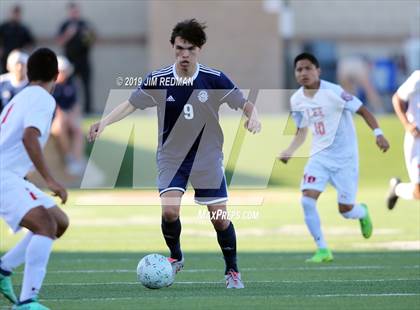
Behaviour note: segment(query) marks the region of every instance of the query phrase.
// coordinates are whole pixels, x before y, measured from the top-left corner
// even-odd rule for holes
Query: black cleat
[[[397,196],[395,191],[396,187],[402,181],[398,178],[392,178],[389,183],[389,191],[387,199],[387,207],[390,211],[391,210],[394,208],[397,201],[399,197]]]

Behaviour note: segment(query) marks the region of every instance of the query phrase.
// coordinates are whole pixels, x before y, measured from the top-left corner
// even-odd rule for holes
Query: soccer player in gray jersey
[[[124,118],[136,110],[156,106],[159,126],[159,140],[157,154],[158,176],[158,184],[162,207],[162,232],[171,254],[169,258],[175,273],[183,269],[184,259],[180,244],[181,223],[179,216],[181,200],[189,180],[195,191],[195,201],[200,204],[207,205],[211,221],[216,231],[219,244],[223,253],[226,265],[225,272],[226,288],[244,288],[237,265],[235,228],[232,223],[226,216],[226,202],[228,198],[225,178],[223,170],[223,135],[219,122],[218,112],[221,104],[226,103],[233,109],[241,108],[247,118],[245,128],[252,133],[260,132],[261,126],[254,105],[243,97],[242,92],[222,72],[209,68],[198,63],[198,57],[206,41],[205,26],[193,19],[180,22],[173,29],[170,40],[176,60],[175,64],[152,72],[137,90],[133,92],[129,99],[118,106],[108,115],[99,122],[92,125],[89,134],[89,140],[93,141],[98,137],[105,127]]]

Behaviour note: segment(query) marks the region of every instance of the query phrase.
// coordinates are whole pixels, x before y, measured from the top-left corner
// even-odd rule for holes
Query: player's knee
[[[164,208],[162,212],[162,217],[163,217],[165,221],[169,222],[173,222],[177,220],[179,216],[179,212],[177,208],[171,208],[167,207],[169,208]]]
[[[35,234],[46,236],[54,240],[57,232],[57,224],[51,216],[47,213],[47,215],[42,221],[38,221],[34,226],[32,232]]]
[[[420,200],[420,186],[418,183],[414,188],[413,195],[415,199]]]
[[[212,219],[211,221],[215,229],[215,230],[219,231],[223,231],[227,229],[229,227],[230,221],[226,219],[222,219],[223,218],[219,219]]]
[[[57,227],[57,225],[53,217],[49,213],[43,206],[39,206],[30,210],[24,217],[21,222],[20,225],[26,228],[32,232],[32,233],[49,237],[53,239],[55,238]]]
[[[57,220],[56,238],[60,238],[66,231],[69,226],[69,219],[67,215],[63,212],[63,213],[59,220]]]
[[[345,218],[344,214],[352,210],[353,209],[353,205],[344,204],[340,204],[338,205],[339,211]]]
[[[313,211],[316,207],[316,199],[312,198],[313,197],[303,195],[301,198],[301,205],[303,209],[305,216],[311,215]]]
[[[320,192],[313,190],[303,190],[302,193],[303,197],[306,197],[311,198],[315,200],[317,200],[320,194]]]

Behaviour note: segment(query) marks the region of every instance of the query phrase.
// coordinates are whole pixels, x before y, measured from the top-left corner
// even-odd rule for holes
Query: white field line
[[[396,279],[346,279],[318,280],[306,280],[302,281],[294,280],[269,280],[243,281],[246,283],[272,283],[293,284],[316,283],[334,282],[335,283],[345,283],[360,282],[364,283],[377,282],[390,282],[413,281],[420,281],[420,278],[400,278]],[[74,283],[71,282],[67,283],[48,283],[43,285],[44,287],[53,286],[91,286],[114,285],[140,285],[140,282],[109,282],[87,283]],[[178,281],[174,282],[174,285],[184,285],[207,284],[219,284],[225,281],[221,280],[219,281]]]
[[[267,268],[241,268],[241,271],[271,271],[294,270],[302,270],[306,271],[315,270],[327,270],[325,271],[334,270],[371,270],[394,269],[419,269],[420,265],[414,265],[392,266],[343,266],[309,267],[289,267]],[[47,273],[50,274],[58,274],[81,273],[135,273],[135,268],[132,269],[103,269],[89,270],[91,269],[83,270],[48,270]],[[194,273],[217,272],[222,269],[186,269],[181,272],[186,273]],[[16,273],[20,274],[23,272],[18,272]]]
[[[62,262],[82,263],[89,262],[138,262],[137,258],[91,258],[59,258],[53,257],[53,263]],[[374,258],[378,255],[375,251],[370,254],[366,253],[354,253],[348,252],[346,253],[340,253],[340,257],[348,257],[348,256],[360,258]],[[307,258],[308,254],[299,254],[301,253],[284,255],[281,254],[275,253],[272,255],[277,255],[281,258],[296,259],[303,258]],[[420,257],[420,254],[415,251],[409,251],[413,254]],[[139,258],[141,257],[139,254]]]
[[[276,297],[285,298],[325,298],[348,297],[399,297],[416,296],[420,296],[420,293],[373,293],[369,294],[320,294],[298,295],[276,295]],[[197,296],[164,297],[162,296],[157,297],[137,296],[139,297],[118,297],[112,298],[108,297],[102,298],[79,298],[71,299],[67,298],[53,299],[41,299],[41,301],[47,301],[60,302],[67,301],[78,302],[101,301],[101,302],[106,301],[136,300],[148,299],[152,299],[154,298],[170,300],[181,299],[197,299]],[[262,298],[267,298],[267,296],[259,296]],[[253,296],[254,299],[257,296]]]

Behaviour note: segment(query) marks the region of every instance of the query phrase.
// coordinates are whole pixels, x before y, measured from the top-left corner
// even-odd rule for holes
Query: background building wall
[[[208,43],[203,48],[201,60],[206,65],[220,69],[233,79],[240,88],[278,88],[281,83],[280,79],[281,65],[280,42],[277,32],[277,19],[275,15],[264,13],[261,1],[166,1],[151,1],[149,9],[150,61],[151,67],[158,67],[164,64],[173,62],[173,53],[169,44],[169,40],[172,28],[178,21],[193,17],[207,24]]]

